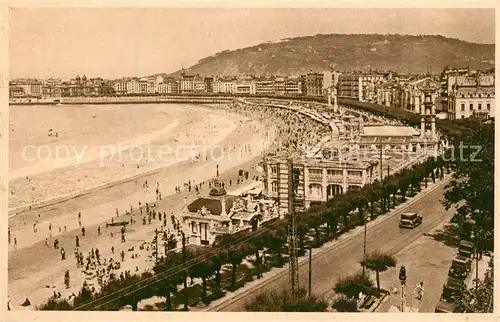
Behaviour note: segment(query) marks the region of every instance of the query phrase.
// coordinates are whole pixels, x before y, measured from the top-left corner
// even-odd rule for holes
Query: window
[[[192,233],[196,234],[197,232],[197,226],[195,222],[194,221],[191,223],[192,227]]]
[[[272,174],[276,174],[277,172],[277,167],[275,166],[271,166],[271,172]]]
[[[327,174],[330,176],[342,176],[343,174],[343,170],[327,170]]]
[[[461,115],[461,118],[464,119],[466,117],[463,115]]]
[[[360,171],[350,171],[349,169],[348,174],[350,176],[355,176],[360,177],[362,176],[362,172]]]
[[[277,181],[273,181],[271,182],[272,192],[278,192],[278,186]]]
[[[320,169],[309,169],[309,174],[316,175],[320,175],[322,174],[322,170]]]
[[[490,103],[487,103],[487,109],[490,110],[491,108]]]
[[[482,106],[482,105],[480,102],[478,105],[478,110],[481,110]]]
[[[461,111],[465,111],[465,104],[461,104]]]
[[[471,102],[469,105],[470,110],[472,111],[473,109],[473,105]]]

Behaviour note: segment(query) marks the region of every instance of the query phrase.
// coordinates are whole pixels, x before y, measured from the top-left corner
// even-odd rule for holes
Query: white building
[[[495,116],[495,91],[494,87],[479,87],[475,88],[467,87],[463,87],[453,91],[449,96],[448,105],[448,119],[452,120],[456,119],[473,118],[487,119]]]
[[[231,94],[235,92],[235,79],[219,78],[214,83],[214,93],[231,93]]]

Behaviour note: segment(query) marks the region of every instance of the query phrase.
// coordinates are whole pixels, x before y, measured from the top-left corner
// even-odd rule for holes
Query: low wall
[[[14,99],[9,101],[9,105],[44,105],[51,104],[55,105],[60,104],[130,104],[164,103],[191,104],[222,104],[230,102],[235,98],[231,97],[216,97],[194,96],[127,96],[125,97],[64,97],[57,99]]]

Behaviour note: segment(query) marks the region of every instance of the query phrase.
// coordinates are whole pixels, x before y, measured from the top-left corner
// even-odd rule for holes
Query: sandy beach
[[[139,171],[132,171],[135,167],[129,165],[127,172],[113,161],[102,169],[96,166],[96,159],[80,165],[71,171],[71,166],[37,174],[30,178],[33,184],[39,179],[48,183],[52,174],[52,184],[45,193],[45,197],[55,190],[62,197],[70,188],[75,195],[62,201],[39,208],[10,213],[9,224],[12,238],[17,238],[17,249],[9,245],[9,293],[13,303],[21,302],[28,296],[33,304],[39,304],[52,295],[52,289],[45,287],[49,284],[63,285],[62,277],[66,268],[76,273],[73,252],[75,245],[75,236],[79,234],[82,242],[81,250],[85,253],[92,248],[99,247],[103,256],[111,255],[110,246],[114,244],[118,253],[152,238],[155,229],[161,227],[161,222],[151,225],[135,225],[127,231],[127,243],[120,243],[119,228],[104,228],[104,223],[116,216],[115,209],[119,209],[120,216],[132,206],[136,208],[139,202],[155,202],[155,190],[157,183],[164,199],[158,203],[158,209],[169,214],[179,212],[185,196],[190,200],[196,198],[196,192],[176,194],[174,188],[190,180],[196,184],[214,177],[217,164],[224,175],[237,175],[238,166],[245,164],[251,170],[259,155],[274,139],[273,130],[247,118],[212,108],[176,106],[173,110],[177,113],[177,118],[168,117],[168,121],[154,120],[155,125],[147,127],[150,133],[164,129],[175,121],[180,123],[148,143],[155,146],[178,143],[184,144],[190,140],[197,139],[200,147],[195,156],[202,150],[216,145],[222,147],[203,158],[189,157],[141,165]],[[67,260],[61,262],[59,252],[52,247],[52,241],[56,236],[67,251]],[[84,277],[72,273],[71,289],[63,291],[76,292],[81,286]],[[124,267],[140,266],[143,270],[149,264],[143,258],[131,260]],[[89,231],[85,237],[80,235],[77,215],[80,210],[82,214],[82,225]],[[78,176],[79,180],[70,181],[76,185],[68,188],[60,176]],[[130,140],[132,130],[116,138],[118,142]],[[82,180],[89,183],[79,190],[75,186]],[[50,235],[49,224],[52,228],[52,236],[47,247],[44,241]],[[103,234],[97,237],[97,225],[103,229]],[[38,219],[37,232],[33,233],[33,223]],[[142,186],[146,180],[150,183],[148,189]],[[33,256],[41,256],[39,261],[33,261]],[[114,238],[110,238],[110,232],[116,230]],[[19,176],[14,182],[27,179]],[[67,232],[58,230],[66,225]],[[136,138],[145,134],[136,132]],[[161,107],[157,106],[153,110],[161,111]],[[23,168],[14,166],[10,170]],[[240,188],[249,182],[239,184]],[[103,134],[103,138],[112,138]]]

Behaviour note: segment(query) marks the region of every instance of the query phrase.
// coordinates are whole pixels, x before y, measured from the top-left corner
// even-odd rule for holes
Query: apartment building
[[[235,83],[236,79],[234,78],[218,78],[214,83],[214,92],[217,93],[224,93],[231,94],[235,92]]]
[[[195,75],[183,73],[181,74],[180,83],[180,93],[193,93],[195,90]]]
[[[324,90],[323,82],[324,78],[322,73],[309,73],[301,76],[301,79],[302,93],[308,96],[322,96],[323,94],[323,88]]]
[[[448,119],[452,120],[457,119],[472,118],[487,119],[495,116],[495,87],[460,87],[450,93],[448,101]]]
[[[251,80],[242,79],[240,80],[236,80],[234,83],[234,94],[247,95],[252,95],[256,94],[256,85],[255,81]]]
[[[15,96],[20,98],[22,94],[25,97],[29,97],[38,98],[42,97],[42,87],[43,85],[41,81],[34,79],[20,79],[13,81],[9,82],[9,86],[15,87],[11,93],[9,90],[9,94],[17,95]]]
[[[390,73],[385,73],[374,72],[370,73],[361,73],[343,74],[338,76],[338,96],[342,97],[355,99],[362,102],[376,102],[377,98],[377,92],[376,88],[388,80],[392,78]]]
[[[122,79],[114,82],[113,87],[116,94],[121,95],[127,94],[127,81],[126,79]]]
[[[338,87],[338,97],[355,99],[362,102],[362,84],[361,77],[356,74],[342,74],[339,78],[338,84],[337,89]]]
[[[274,78],[262,77],[255,79],[256,83],[256,94],[265,95],[273,95],[274,91],[275,91],[274,86]]]
[[[209,93],[213,93],[214,91],[214,87],[215,77],[204,77],[205,91]]]

